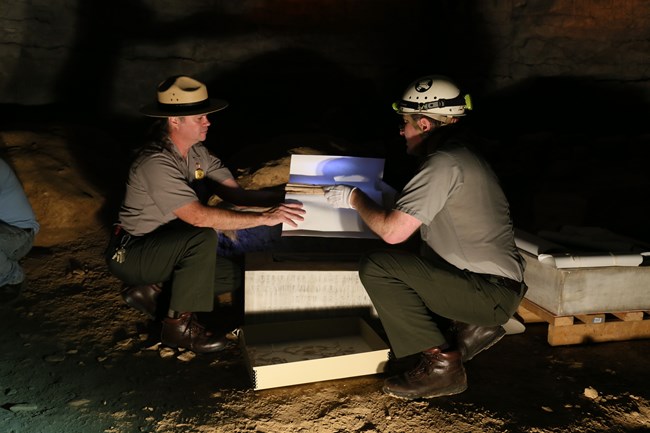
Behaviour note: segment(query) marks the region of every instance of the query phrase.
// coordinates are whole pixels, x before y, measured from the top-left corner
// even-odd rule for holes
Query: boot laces
[[[203,335],[207,335],[207,331],[206,331],[204,326],[199,323],[195,315],[196,314],[192,314],[189,319],[184,333],[188,333],[191,339],[198,336]]]
[[[437,354],[425,354],[423,353],[420,358],[418,364],[411,370],[405,374],[410,378],[415,378],[428,375],[433,368],[433,364],[438,360]]]

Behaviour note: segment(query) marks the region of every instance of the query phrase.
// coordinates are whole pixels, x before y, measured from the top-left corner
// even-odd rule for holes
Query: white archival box
[[[320,188],[314,188],[315,194],[294,194],[287,191],[286,200],[302,201],[306,211],[305,218],[297,227],[282,225],[282,235],[288,242],[313,246],[314,251],[302,252],[256,252],[246,254],[245,291],[244,297],[246,325],[241,328],[240,341],[255,390],[379,373],[383,371],[389,355],[389,347],[361,317],[337,317],[338,312],[362,312],[374,309],[358,277],[358,261],[349,259],[349,243],[374,242],[380,240],[361,220],[355,210],[334,208],[326,200]],[[382,181],[384,159],[323,155],[292,155],[289,184],[318,185],[347,184],[361,189],[380,205],[387,207],[392,204],[396,192]],[[318,317],[321,312],[329,317],[304,320],[277,320],[285,315],[300,317]],[[316,241],[307,237],[330,238]]]
[[[382,373],[389,358],[389,349],[385,342],[362,320],[358,318],[348,317],[242,326],[239,336],[240,345],[255,390],[266,389],[329,380]]]
[[[516,244],[526,262],[524,277],[529,290],[524,297],[557,316],[613,312],[646,311],[650,310],[650,267],[644,263],[649,253],[627,253],[619,254],[607,251],[601,253],[579,254],[568,252],[560,245],[521,230],[515,230]]]
[[[357,260],[343,259],[350,254],[350,242],[380,242],[379,238],[363,223],[355,210],[334,208],[326,201],[321,188],[313,188],[317,193],[287,194],[285,199],[303,202],[306,211],[305,218],[296,228],[286,224],[282,225],[282,235],[288,243],[300,243],[313,245],[314,250],[291,254],[276,252],[247,253],[246,258],[245,289],[245,314],[249,320],[259,320],[272,315],[279,317],[281,313],[320,312],[330,311],[334,315],[343,310],[347,311],[369,309],[375,314],[371,302],[359,279]],[[384,159],[328,155],[292,155],[289,183],[311,186],[330,185],[341,183],[358,187],[379,203],[386,207],[391,206],[396,192],[383,182]]]
[[[291,155],[289,184],[322,185],[346,184],[361,189],[372,199],[383,207],[388,207],[392,205],[396,191],[382,180],[385,160],[380,158],[373,158],[329,155]],[[353,209],[338,209],[331,206],[322,194],[302,194],[286,193],[286,200],[302,202],[306,211],[304,221],[298,222],[298,227],[293,227],[287,224],[282,225],[282,236],[308,236],[358,238],[377,238]]]

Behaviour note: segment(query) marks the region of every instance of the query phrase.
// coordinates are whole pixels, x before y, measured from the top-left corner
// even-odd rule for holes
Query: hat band
[[[206,108],[206,109],[210,106],[209,99],[191,103],[185,103],[173,104],[158,102],[158,107],[162,110],[166,111],[183,112],[192,112],[198,109]]]

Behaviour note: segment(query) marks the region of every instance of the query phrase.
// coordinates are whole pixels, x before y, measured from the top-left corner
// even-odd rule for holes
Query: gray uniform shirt
[[[221,182],[234,177],[218,158],[211,154],[201,142],[190,148],[186,159],[182,157],[175,146],[166,147],[159,145],[151,145],[142,151],[131,166],[127,182],[125,196],[119,215],[119,223],[130,234],[136,236],[144,235],[177,218],[172,211],[196,200],[206,203],[209,188],[206,184],[209,180]]]
[[[523,260],[516,248],[508,203],[495,174],[484,160],[458,142],[450,141],[427,157],[417,173],[400,194],[394,208],[415,217],[422,222],[420,231],[423,241],[445,260],[460,269],[466,269],[476,273],[497,275],[519,281],[523,280]]]

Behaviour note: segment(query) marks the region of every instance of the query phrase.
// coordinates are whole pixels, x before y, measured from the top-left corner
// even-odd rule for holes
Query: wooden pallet
[[[598,342],[619,341],[650,338],[650,311],[634,311],[590,314],[563,316],[557,316],[525,298],[524,298],[518,309],[517,313],[525,323],[548,322],[548,343],[552,346],[568,345]]]

